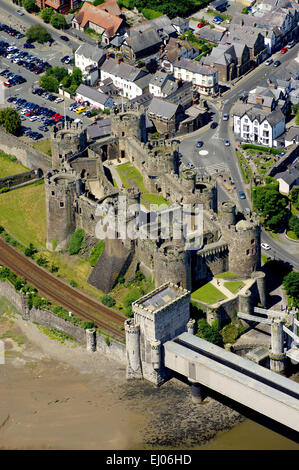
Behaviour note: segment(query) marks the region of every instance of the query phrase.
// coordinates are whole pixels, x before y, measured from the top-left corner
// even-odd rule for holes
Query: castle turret
[[[86,130],[82,130],[82,124],[78,123],[71,123],[67,122],[65,126],[59,124],[52,129],[51,134],[51,141],[52,163],[52,169],[61,168],[62,164],[68,161],[72,156],[76,155],[81,152],[86,148],[87,144],[87,137]]]
[[[140,141],[144,141],[145,121],[142,113],[132,110],[133,111],[122,112],[111,116],[111,135],[115,137],[122,138],[136,137]]]
[[[75,212],[74,201],[82,192],[82,182],[78,175],[72,170],[68,171],[63,170],[59,171],[55,171],[46,175],[45,182],[47,221],[47,247],[49,250],[56,249],[60,250],[66,248],[72,233],[76,229],[75,220]]]
[[[227,201],[222,203],[221,208],[221,218],[222,226],[224,226],[228,227],[232,225],[235,225],[236,221],[236,205],[231,201]]]
[[[170,242],[166,242],[159,248],[155,254],[154,261],[155,285],[158,286],[162,284],[166,279],[178,285],[191,290],[191,263],[189,251],[185,251],[183,245]]]

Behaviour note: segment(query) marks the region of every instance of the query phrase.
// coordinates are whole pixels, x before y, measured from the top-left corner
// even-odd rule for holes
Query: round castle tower
[[[189,290],[191,289],[191,263],[189,251],[185,251],[183,245],[170,242],[166,242],[159,248],[155,254],[154,261],[155,285],[157,287],[164,283],[166,279],[173,283]]]
[[[47,215],[47,248],[52,251],[55,244],[58,250],[66,248],[72,233],[75,229],[75,213],[74,204],[75,200],[82,192],[82,181],[74,170],[62,170],[48,173],[45,178],[46,207]]]
[[[51,140],[52,162],[52,169],[61,168],[62,164],[66,161],[72,156],[77,154],[85,149],[87,145],[87,137],[86,130],[82,130],[82,124],[75,123],[71,123],[67,122],[65,127],[61,124],[59,124],[52,129],[51,134]]]
[[[115,137],[121,138],[122,137],[126,138],[135,136],[139,141],[142,141],[144,137],[145,123],[144,119],[142,118],[144,115],[138,112],[139,111],[130,110],[125,112],[121,112],[117,114],[111,115],[111,135]]]
[[[224,240],[229,244],[229,271],[243,276],[250,277],[252,273],[260,268],[260,257],[261,253],[260,248],[260,238],[261,230],[258,218],[254,216],[249,217],[236,223],[236,217],[235,212],[236,208],[234,204],[230,202],[224,202],[221,207],[221,226]]]

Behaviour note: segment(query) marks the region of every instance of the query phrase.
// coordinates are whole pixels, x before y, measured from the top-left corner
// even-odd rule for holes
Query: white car
[[[21,16],[25,15],[24,14],[21,10],[16,10],[16,13]]]
[[[267,244],[265,243],[261,243],[261,247],[265,250],[269,250],[272,248]]]
[[[62,98],[56,98],[55,103],[60,103],[64,101],[64,99]]]
[[[32,116],[28,118],[30,119],[29,120],[32,122],[37,120],[39,118],[36,116]]]
[[[224,113],[223,116],[223,120],[226,121],[229,119],[229,115],[226,113]]]
[[[273,59],[269,59],[265,61],[265,65],[268,66],[272,64],[273,63]]]

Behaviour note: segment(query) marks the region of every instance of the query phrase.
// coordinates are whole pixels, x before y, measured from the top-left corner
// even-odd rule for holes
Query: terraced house
[[[206,65],[202,65],[198,62],[188,59],[182,59],[174,62],[174,74],[175,78],[180,79],[184,81],[192,82],[195,87],[196,85],[198,92],[204,95],[215,95],[218,91],[218,72],[216,68]]]

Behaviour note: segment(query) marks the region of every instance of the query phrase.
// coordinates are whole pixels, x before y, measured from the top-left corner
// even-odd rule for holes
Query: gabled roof
[[[162,41],[156,30],[153,28],[149,28],[148,30],[142,31],[131,32],[129,36],[126,39],[127,45],[132,49],[134,53],[136,53],[154,46],[161,45]]]
[[[155,115],[161,116],[166,118],[167,119],[171,119],[175,114],[178,108],[178,105],[154,97],[147,111],[149,118],[151,118],[151,112]]]
[[[99,5],[98,5],[100,9],[104,10],[107,12],[116,16],[118,16],[121,14],[121,10],[116,1],[117,0],[106,0],[106,2]]]
[[[128,34],[130,34],[135,31],[140,31],[142,32],[148,29],[154,28],[157,32],[163,32],[169,35],[177,32],[176,31],[176,30],[172,24],[172,22],[168,17],[167,15],[163,15],[159,17],[152,20],[146,21],[135,26],[129,29]]]
[[[100,104],[105,105],[107,101],[110,97],[105,94],[100,92],[90,87],[83,84],[80,84],[76,91],[76,94],[80,94],[86,98],[96,102]]]
[[[95,24],[100,27],[104,29],[108,37],[113,37],[118,30],[123,20],[120,18],[101,9],[100,6],[95,6],[85,2],[80,11],[75,17],[75,18],[79,25],[83,28],[90,22]]]
[[[238,103],[234,109],[234,116],[238,116],[241,118],[246,114],[252,123],[256,119],[260,125],[263,121],[267,121],[272,127],[286,118],[285,117],[280,108],[278,108],[271,112],[262,109],[260,105],[253,106],[249,104],[244,104]]]
[[[216,69],[212,67],[200,64],[199,62],[190,59],[184,58],[180,59],[182,60],[178,60],[174,63],[174,67],[176,67],[191,71],[191,72],[196,73],[203,75],[212,75],[216,73]]]
[[[81,55],[94,61],[97,62],[106,54],[103,49],[93,46],[89,44],[85,43],[85,44],[80,45],[78,49],[75,51],[75,55]]]
[[[112,75],[117,76],[128,81],[134,82],[139,78],[145,75],[149,75],[144,71],[120,61],[119,65],[116,60],[111,58],[106,60],[102,67],[101,66],[101,70]]]
[[[299,179],[299,165],[296,165],[283,172],[276,174],[275,177],[277,179],[281,179],[289,185],[291,185]]]

